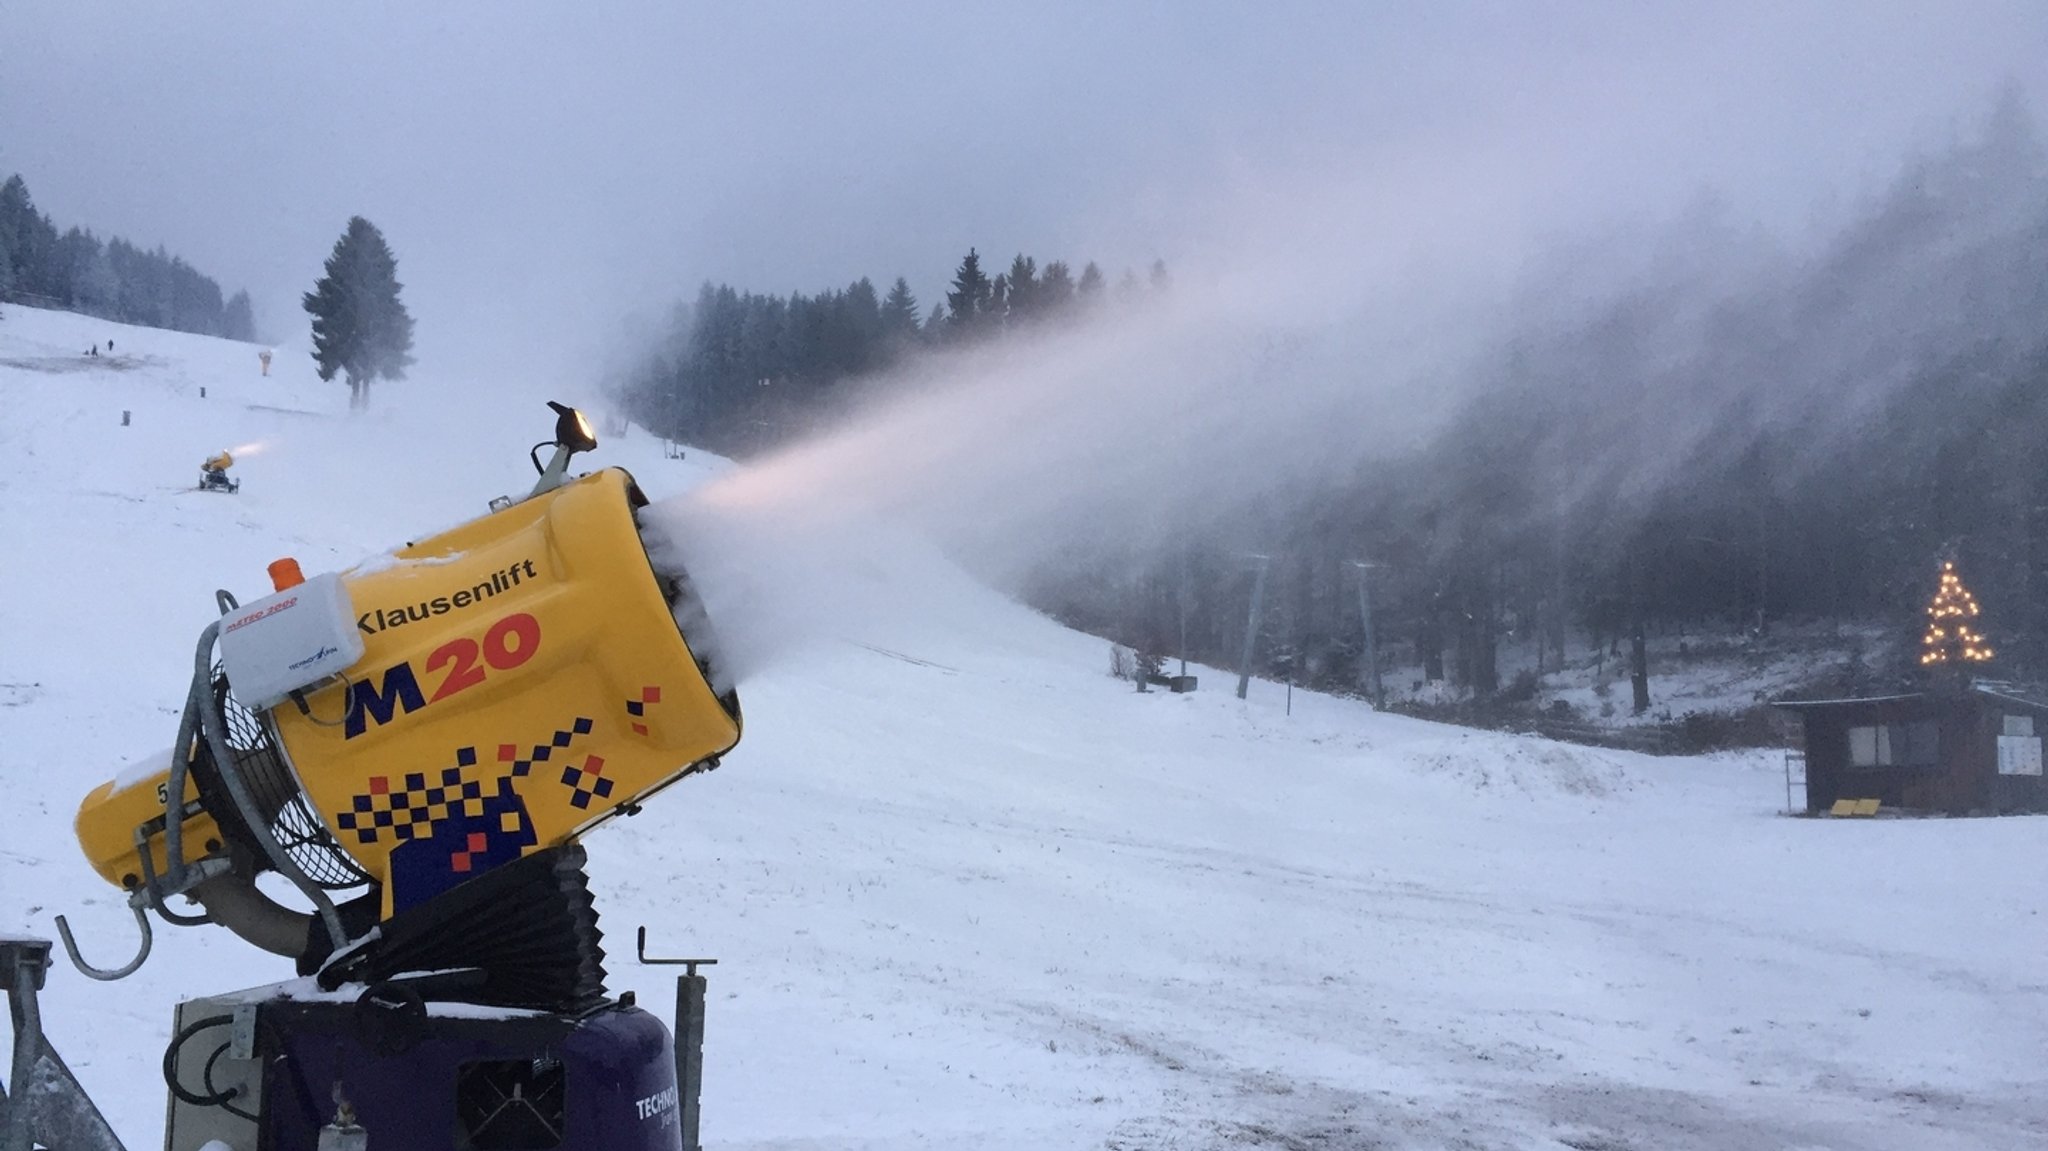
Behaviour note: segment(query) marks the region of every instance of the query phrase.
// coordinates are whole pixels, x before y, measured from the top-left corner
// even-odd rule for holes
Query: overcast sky
[[[1420,157],[1448,204],[1511,202],[1525,227],[1547,229],[1675,210],[1706,188],[1787,233],[1888,178],[1903,152],[1979,115],[2002,79],[2018,80],[2031,103],[2048,91],[2048,6],[2037,2],[1847,3],[1192,3],[689,4],[633,0],[604,3],[168,3],[11,0],[0,7],[0,171],[19,171],[59,226],[77,223],[171,250],[256,299],[260,325],[277,339],[304,342],[298,301],[350,214],[367,215],[392,241],[419,327],[422,372],[573,372],[620,341],[624,314],[658,315],[706,278],[777,292],[906,274],[928,308],[969,244],[1001,264],[1014,252],[1140,268],[1156,257],[1196,270],[1230,245],[1288,241],[1291,190],[1309,187],[1321,206],[1414,172]]]

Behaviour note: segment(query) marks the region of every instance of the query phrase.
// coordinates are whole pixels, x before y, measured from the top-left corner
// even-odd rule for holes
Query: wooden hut
[[[1946,689],[1861,698],[1781,701],[1775,705],[1798,716],[1803,726],[1806,762],[1806,809],[1811,815],[1829,810],[1837,800],[1877,800],[1887,808],[1961,815],[2048,811],[2048,786],[2044,786],[2042,740],[2048,733],[2048,692],[2004,682],[1979,681]]]

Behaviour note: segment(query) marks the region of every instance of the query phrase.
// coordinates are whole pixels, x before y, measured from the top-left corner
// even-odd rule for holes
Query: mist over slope
[[[1340,690],[1365,682],[1355,563],[1376,563],[1380,652],[1486,701],[1500,688],[1504,637],[1539,635],[1548,668],[1632,629],[1766,635],[1777,621],[1910,629],[1942,556],[1956,557],[1995,611],[2006,676],[2048,674],[2048,618],[2037,605],[2048,562],[2048,479],[2032,446],[2048,436],[2048,149],[2016,89],[1952,137],[1903,159],[1887,184],[1806,235],[1787,239],[1748,221],[1739,201],[1705,195],[1677,215],[1536,238],[1498,204],[1452,240],[1442,205],[1413,219],[1417,233],[1347,266],[1415,205],[1384,189],[1385,221],[1366,202],[1293,216],[1139,294],[1093,300],[1050,319],[1012,309],[1007,328],[974,311],[931,325],[901,365],[868,380],[747,375],[733,414],[784,446],[760,450],[709,499],[788,506],[819,522],[883,512],[915,522],[960,559],[1070,622],[1153,652],[1236,660],[1254,555],[1268,557],[1274,598],[1258,667]],[[709,314],[684,313],[668,375],[634,409],[684,438],[721,402],[718,381],[687,366],[716,358],[728,335]]]

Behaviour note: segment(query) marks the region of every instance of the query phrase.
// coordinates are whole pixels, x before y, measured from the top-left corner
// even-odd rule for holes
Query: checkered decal
[[[411,773],[402,777],[400,788],[393,789],[391,777],[377,776],[368,780],[369,793],[353,796],[353,810],[340,813],[335,822],[344,833],[353,833],[360,844],[375,844],[387,836],[400,843],[431,836],[438,825],[453,819],[479,819],[486,813],[485,783],[472,777],[477,758],[474,747],[463,747],[456,751],[456,766],[440,769],[435,786],[429,786],[425,773]],[[499,778],[489,798],[514,798],[509,778]]]
[[[539,840],[514,781],[530,775],[534,766],[566,753],[576,737],[593,731],[594,720],[577,716],[568,729],[555,731],[548,743],[532,745],[522,756],[520,744],[500,744],[494,769],[486,777],[475,746],[456,749],[454,765],[429,773],[371,777],[366,793],[352,797],[352,810],[337,814],[336,823],[343,834],[364,845],[392,841],[391,876],[394,909],[402,910],[446,891],[472,875],[517,859]],[[570,802],[581,808],[612,793],[612,781],[601,777],[602,757],[587,755],[581,767],[569,766],[562,781],[574,791]]]
[[[643,688],[638,699],[626,700],[625,705],[626,712],[635,719],[628,725],[634,733],[643,737],[649,734],[649,727],[639,720],[644,719],[647,705],[659,703],[661,698],[661,688],[657,685],[650,685]]]
[[[523,758],[518,755],[518,744],[499,744],[497,759],[510,765],[509,769],[513,777],[524,777],[529,774],[534,764],[548,762],[557,750],[566,750],[576,736],[590,733],[594,725],[591,719],[579,717],[574,720],[571,730],[557,730],[548,744],[534,745],[529,753]]]
[[[614,781],[602,776],[604,761],[602,757],[593,754],[585,756],[582,767],[571,765],[564,768],[560,781],[572,789],[571,804],[579,809],[586,809],[593,798],[609,798],[614,788]]]

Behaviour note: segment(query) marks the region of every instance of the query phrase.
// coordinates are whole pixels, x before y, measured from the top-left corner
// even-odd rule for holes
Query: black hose
[[[209,1091],[224,1096],[223,1101],[219,1105],[224,1111],[253,1123],[260,1123],[259,1117],[255,1114],[242,1110],[225,1099],[239,1097],[240,1091],[239,1087],[222,1093],[213,1084],[213,1074],[216,1063],[230,1049],[231,1043],[222,1043],[209,1057],[203,1066],[202,1075],[203,1086]]]
[[[232,1016],[223,1014],[205,1018],[185,1026],[174,1035],[164,1054],[162,1068],[167,1087],[176,1098],[188,1104],[205,1107],[224,1106],[237,1095],[234,1090],[203,1095],[190,1091],[179,1082],[177,1074],[177,1059],[182,1046],[198,1033],[212,1027],[232,1024]]]

